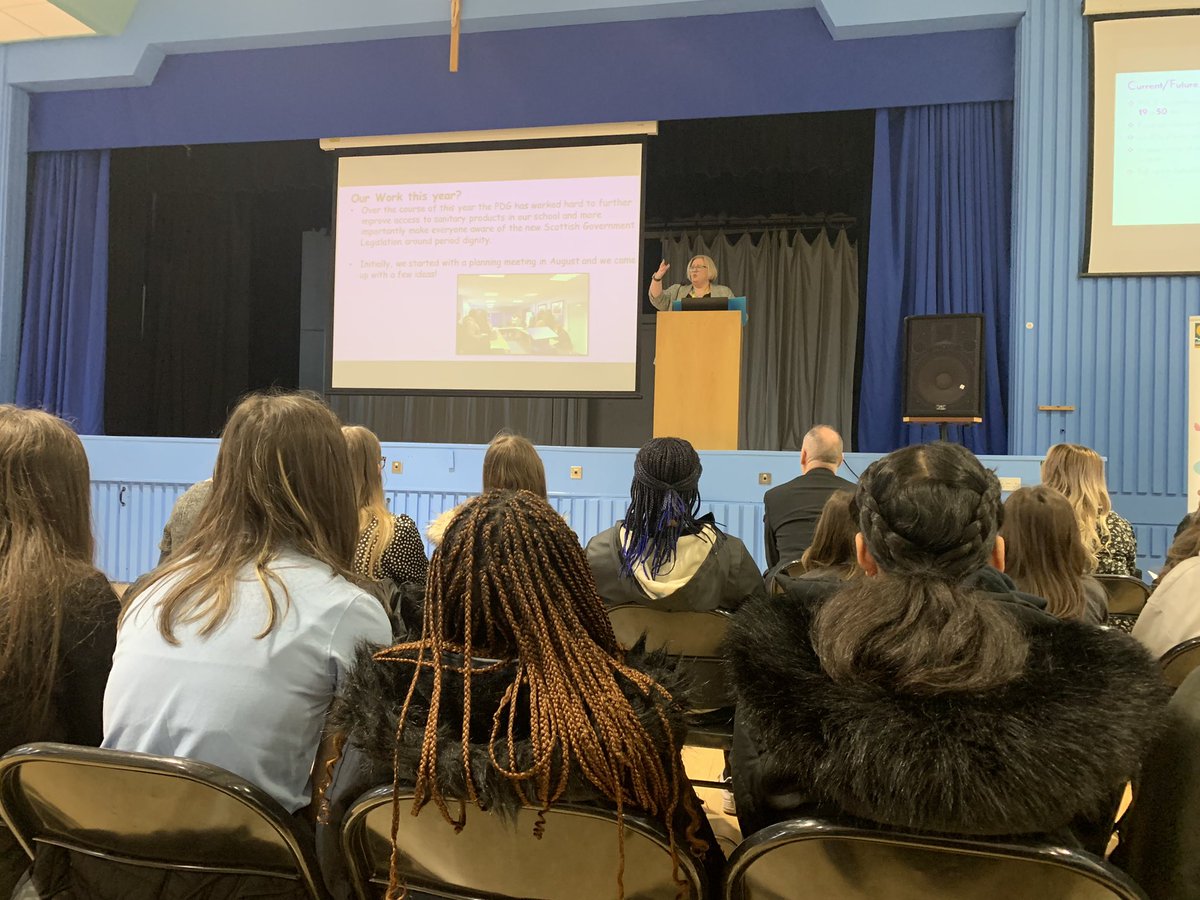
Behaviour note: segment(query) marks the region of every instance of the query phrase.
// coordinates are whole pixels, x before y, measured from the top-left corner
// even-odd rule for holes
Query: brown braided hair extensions
[[[414,786],[413,816],[431,802],[457,831],[465,827],[468,802],[479,802],[470,760],[470,729],[473,677],[511,667],[514,673],[493,715],[488,743],[490,766],[511,783],[524,802],[541,810],[534,834],[541,837],[545,812],[564,796],[571,778],[580,776],[617,807],[619,868],[617,875],[618,896],[623,897],[624,809],[634,807],[662,820],[671,836],[673,875],[682,898],[686,889],[671,824],[682,802],[691,818],[687,836],[692,851],[702,853],[706,845],[696,837],[700,813],[688,796],[679,747],[675,746],[666,712],[673,701],[667,691],[646,674],[625,663],[576,534],[545,500],[527,491],[493,491],[464,503],[431,560],[427,581],[422,638],[375,654],[380,663],[410,666],[414,671],[398,722],[394,766],[393,848],[388,899],[406,896],[398,875],[396,840],[399,820],[400,738],[420,676],[427,670],[433,683]],[[465,797],[446,797],[438,780],[440,714],[447,671],[462,675],[461,750],[466,774]],[[661,735],[648,731],[618,681],[628,681],[657,708]],[[517,732],[531,743],[533,759],[526,768],[517,762]]]

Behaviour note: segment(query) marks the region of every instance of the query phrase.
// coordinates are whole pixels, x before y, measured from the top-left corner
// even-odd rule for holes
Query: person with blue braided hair
[[[750,597],[766,593],[757,565],[740,539],[722,532],[711,514],[701,515],[699,485],[703,465],[689,441],[673,437],[654,438],[640,449],[635,460],[630,504],[623,520],[592,538],[585,549],[601,596],[609,607],[635,602],[666,611],[735,610]]]

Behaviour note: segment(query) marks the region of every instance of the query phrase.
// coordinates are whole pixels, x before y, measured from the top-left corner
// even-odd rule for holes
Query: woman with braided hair
[[[736,610],[747,598],[766,593],[761,573],[741,540],[719,531],[711,514],[699,516],[701,461],[691,444],[682,438],[655,438],[641,448],[635,459],[630,503],[624,520],[592,538],[585,549],[600,595],[609,607],[635,602],[666,611]]]
[[[783,598],[747,604],[734,619],[728,649],[738,700],[732,763],[738,811],[744,834],[797,813],[846,816],[910,830],[977,835],[1049,835],[1102,854],[1112,830],[1115,800],[1138,766],[1158,725],[1166,694],[1153,660],[1127,635],[1049,616],[1003,576],[1000,488],[996,476],[960,445],[935,443],[900,450],[868,466],[856,488],[857,556],[865,576],[843,584],[800,580]]]
[[[334,834],[345,805],[365,789],[386,781],[412,790],[415,800],[394,814],[418,813],[429,804],[456,831],[470,827],[467,803],[511,819],[523,805],[546,811],[560,802],[592,802],[653,817],[667,826],[674,858],[693,853],[712,877],[718,877],[723,859],[684,772],[679,751],[686,729],[682,708],[673,700],[678,681],[664,655],[620,651],[575,533],[545,500],[527,491],[492,491],[462,504],[430,561],[421,639],[384,649],[364,647],[331,714],[331,723],[344,737],[347,749],[334,775],[318,846]],[[402,878],[393,859],[392,896]],[[612,874],[620,895],[621,867]],[[617,828],[613,844],[620,849],[622,830]]]

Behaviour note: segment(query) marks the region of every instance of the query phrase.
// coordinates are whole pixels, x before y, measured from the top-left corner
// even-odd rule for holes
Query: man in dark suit
[[[785,564],[799,559],[812,542],[814,530],[826,500],[837,490],[855,491],[857,485],[834,474],[843,462],[843,441],[837,431],[826,425],[816,425],[803,438],[801,454],[802,475],[766,492],[764,521],[766,554],[769,566],[773,567],[782,560]]]

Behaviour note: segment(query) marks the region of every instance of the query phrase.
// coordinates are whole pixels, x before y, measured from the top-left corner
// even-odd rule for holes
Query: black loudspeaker
[[[948,315],[910,316],[905,318],[904,367],[902,414],[903,418],[983,418],[983,316],[975,314],[953,314]]]

